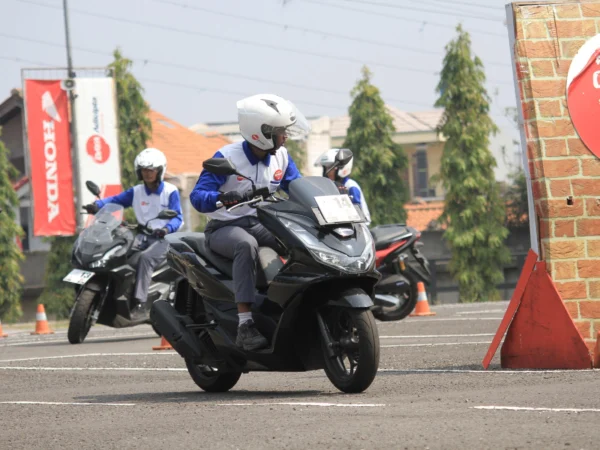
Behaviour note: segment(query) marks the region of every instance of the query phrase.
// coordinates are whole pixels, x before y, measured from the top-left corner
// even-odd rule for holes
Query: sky
[[[508,171],[501,150],[505,146],[509,162],[519,163],[513,139],[520,139],[515,125],[504,116],[505,108],[516,106],[504,0],[114,0],[68,0],[73,67],[103,67],[112,61],[112,50],[119,47],[124,55],[134,61],[133,72],[145,88],[145,97],[153,109],[186,126],[202,122],[233,121],[237,118],[236,101],[246,96],[269,92],[288,98],[307,116],[337,116],[346,114],[351,101],[350,91],[360,76],[361,67],[366,64],[373,73],[373,80],[386,103],[409,112],[432,109],[437,97],[436,92],[446,44],[456,36],[455,27],[460,23],[471,34],[473,51],[483,62],[488,80],[486,86],[493,100],[491,114],[501,131],[492,141],[491,148],[498,162],[497,179],[505,179]],[[62,0],[0,0],[0,102],[10,95],[10,89],[21,86],[21,68],[67,67]]]

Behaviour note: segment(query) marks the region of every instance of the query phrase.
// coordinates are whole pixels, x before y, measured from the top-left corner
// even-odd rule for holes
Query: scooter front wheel
[[[71,344],[77,344],[83,342],[94,322],[94,317],[95,309],[94,300],[96,296],[95,292],[89,289],[83,288],[77,297],[75,305],[70,320],[68,330],[68,339]]]
[[[367,389],[371,384],[376,376],[379,364],[380,348],[378,332],[374,318],[370,310],[356,310],[347,308],[333,307],[325,317],[325,321],[330,335],[333,354],[328,349],[324,340],[322,341],[325,361],[325,372],[330,381],[341,391],[347,393],[360,393]]]

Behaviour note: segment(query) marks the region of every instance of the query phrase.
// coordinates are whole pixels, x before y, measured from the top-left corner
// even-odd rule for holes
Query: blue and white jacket
[[[158,215],[161,210],[168,209],[176,211],[178,215],[171,219],[163,220],[159,219],[153,220],[147,225],[151,229],[155,229],[166,228],[170,234],[176,231],[183,225],[183,219],[178,188],[174,185],[167,182],[161,182],[156,191],[150,191],[143,183],[135,186],[117,195],[96,201],[96,205],[101,208],[108,203],[115,203],[121,205],[126,208],[133,207],[136,219],[142,225],[146,224],[148,220],[153,219]]]
[[[261,162],[252,152],[247,141],[228,144],[215,153],[214,158],[229,158],[235,165],[238,172],[252,179],[257,188],[268,187],[270,192],[275,192],[279,187],[287,193],[289,184],[293,180],[302,177],[285,147],[280,147],[275,155],[268,155]],[[216,175],[203,170],[194,189],[190,195],[190,200],[195,209],[206,214],[209,218],[222,221],[230,221],[245,216],[256,216],[256,210],[248,206],[243,206],[229,212],[222,208],[217,210],[216,204],[219,194],[232,191],[237,191],[243,195],[250,191],[252,186],[249,180],[234,175],[226,176]]]
[[[346,176],[342,181],[343,186],[344,186],[348,189],[348,193],[353,203],[358,204],[361,208],[365,216],[367,221],[367,225],[369,225],[371,221],[371,216],[367,204],[366,200],[358,183]]]

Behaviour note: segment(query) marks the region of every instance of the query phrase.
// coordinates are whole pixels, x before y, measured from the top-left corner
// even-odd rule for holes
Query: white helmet
[[[322,166],[324,169],[323,175],[325,175],[325,171],[331,167],[335,163],[335,158],[340,149],[334,148],[325,152],[317,161],[314,165],[315,167]],[[348,163],[344,165],[339,167],[337,176],[340,178],[344,178],[350,175],[352,170],[353,162],[353,157]]]
[[[245,140],[260,149],[267,151],[272,150],[275,146],[272,135],[283,134],[291,138],[308,134],[312,128],[302,113],[290,102],[278,96],[270,94],[259,94],[237,101],[238,117],[240,131]]]
[[[134,162],[135,171],[139,181],[142,180],[142,175],[141,170],[145,168],[150,169],[158,169],[158,177],[160,181],[163,181],[167,165],[167,161],[165,155],[159,150],[155,148],[146,148],[137,155]]]

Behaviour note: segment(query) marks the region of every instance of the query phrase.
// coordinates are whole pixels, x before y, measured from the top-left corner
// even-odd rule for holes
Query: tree
[[[24,258],[16,242],[16,238],[21,236],[23,232],[21,228],[16,222],[15,208],[19,206],[18,198],[11,181],[18,173],[9,161],[8,156],[8,150],[2,141],[0,141],[0,208],[3,212],[0,212],[0,318],[10,321],[19,317],[22,313],[20,303],[23,278],[20,272],[20,263]]]
[[[143,88],[131,72],[132,61],[123,57],[120,51],[116,49],[113,54],[115,59],[109,66],[113,71],[116,85],[117,97],[117,110],[119,125],[119,144],[122,187],[126,189],[138,183],[134,167],[134,161],[137,154],[144,149],[151,137],[152,129],[149,114],[150,109],[143,97]],[[46,305],[48,312],[54,313],[59,317],[67,317],[74,300],[74,291],[73,286],[62,282],[63,277],[71,270],[71,254],[76,235],[67,237],[54,237],[49,239],[51,243],[51,249],[48,255],[45,278],[45,288],[40,298],[40,302]],[[131,209],[126,211],[126,221],[135,222],[135,215]]]
[[[343,147],[351,149],[354,156],[352,177],[359,183],[366,198],[372,218],[373,225],[402,222],[406,220],[404,205],[408,199],[408,190],[402,176],[408,165],[408,160],[402,146],[393,142],[392,136],[395,131],[392,118],[387,112],[378,88],[371,83],[371,73],[367,67],[363,67],[361,78],[351,92],[353,100],[349,110],[351,121]]]
[[[447,45],[440,81],[436,89],[440,96],[435,106],[446,108],[439,130],[446,138],[439,177],[446,191],[445,206],[441,219],[447,226],[444,236],[452,253],[450,264],[450,269],[459,286],[460,301],[465,302],[493,300],[499,296],[495,286],[503,279],[503,265],[510,261],[510,255],[505,243],[508,232],[504,225],[505,211],[494,175],[495,160],[489,148],[489,136],[498,130],[489,115],[490,99],[484,87],[485,75],[481,59],[472,56],[470,37],[459,24],[457,38]]]
[[[128,189],[139,182],[135,173],[134,160],[138,153],[145,148],[152,135],[152,126],[149,117],[150,108],[143,97],[143,88],[137,79],[131,74],[132,61],[123,57],[119,49],[113,52],[114,60],[109,66],[113,71],[113,75],[116,83],[119,127],[119,148],[120,152],[122,185],[124,189]]]

